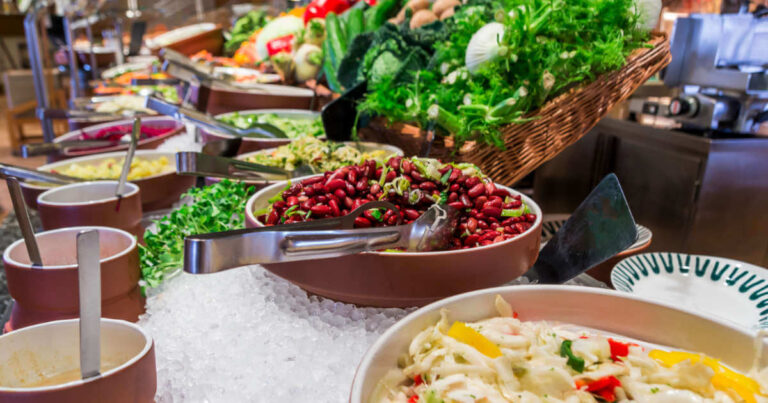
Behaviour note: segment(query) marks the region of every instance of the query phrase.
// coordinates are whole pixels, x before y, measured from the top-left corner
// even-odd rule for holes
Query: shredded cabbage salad
[[[758,372],[755,365],[749,377],[732,370],[713,358],[695,353],[654,349],[601,335],[594,332],[545,322],[521,321],[506,301],[497,295],[496,308],[501,316],[472,323],[449,322],[447,310],[442,310],[440,321],[417,335],[411,342],[408,353],[398,369],[393,369],[379,382],[372,396],[372,402],[442,403],[463,402],[519,402],[523,403],[556,402],[576,403],[589,402],[705,403],[768,403],[768,368]]]
[[[291,139],[299,138],[307,136],[312,137],[318,137],[324,135],[324,130],[320,117],[311,119],[300,117],[284,117],[268,113],[260,113],[242,114],[235,112],[236,113],[219,118],[220,121],[235,127],[242,129],[248,129],[252,127],[257,123],[264,123],[271,124],[283,131]]]

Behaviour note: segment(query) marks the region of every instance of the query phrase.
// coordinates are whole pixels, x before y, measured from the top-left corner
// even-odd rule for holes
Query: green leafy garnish
[[[571,349],[572,344],[572,340],[564,340],[561,345],[560,352],[560,356],[568,358],[567,365],[571,367],[575,372],[581,373],[584,371],[585,363],[584,359],[574,355]]]

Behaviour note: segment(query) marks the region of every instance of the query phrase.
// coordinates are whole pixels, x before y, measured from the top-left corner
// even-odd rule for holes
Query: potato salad
[[[90,180],[103,179],[117,179],[121,174],[124,158],[107,158],[95,164],[82,164],[74,163],[53,171],[60,174],[78,178]],[[174,169],[165,156],[154,159],[147,159],[136,157],[131,161],[131,167],[127,179],[132,180],[140,179],[156,175],[170,171]]]
[[[399,369],[393,369],[378,384],[372,398],[373,402],[441,403],[464,402],[578,403],[585,402],[712,403],[768,403],[766,373],[753,370],[750,377],[732,370],[717,360],[702,354],[648,348],[632,342],[546,322],[521,321],[508,303],[497,295],[496,307],[501,316],[472,323],[450,322],[444,309],[440,321],[417,335],[410,344],[409,350]]]

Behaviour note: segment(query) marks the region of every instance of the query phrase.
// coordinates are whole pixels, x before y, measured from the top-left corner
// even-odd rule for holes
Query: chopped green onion
[[[571,349],[572,341],[570,340],[564,340],[561,345],[560,352],[560,356],[569,358],[568,359],[566,364],[576,371],[576,372],[581,373],[584,371],[585,363],[584,359],[580,357],[574,355]]]

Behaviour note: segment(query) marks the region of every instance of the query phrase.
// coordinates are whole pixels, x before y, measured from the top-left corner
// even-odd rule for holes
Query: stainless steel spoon
[[[78,233],[77,238],[78,279],[80,327],[80,367],[82,380],[100,375],[100,351],[101,297],[100,264],[100,253],[99,230],[91,229]]]

